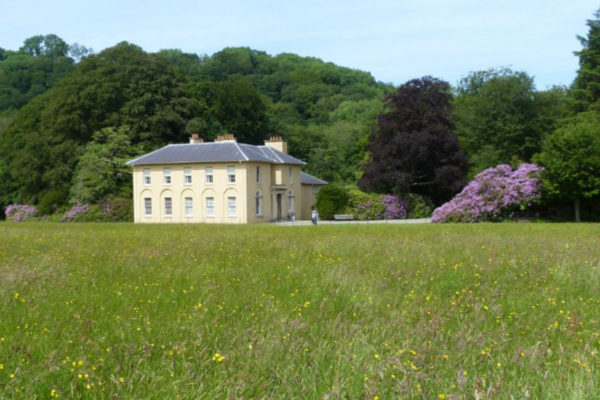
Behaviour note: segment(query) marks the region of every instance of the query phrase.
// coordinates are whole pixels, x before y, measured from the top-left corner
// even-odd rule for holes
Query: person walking
[[[318,212],[314,207],[312,210],[312,223],[315,225],[317,225],[318,217]]]

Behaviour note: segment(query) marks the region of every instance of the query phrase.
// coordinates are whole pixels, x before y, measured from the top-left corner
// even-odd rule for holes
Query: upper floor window
[[[260,166],[257,166],[256,169],[256,183],[261,183],[261,175]]]
[[[212,184],[213,182],[213,167],[206,167],[205,170],[205,183],[208,184]]]
[[[291,168],[289,168],[289,184],[293,184],[293,169]]]
[[[230,183],[231,184],[236,182],[235,170],[235,166],[229,166],[228,169],[228,183]]]
[[[170,185],[171,183],[171,169],[169,168],[164,168],[163,172],[164,180],[164,185]]]
[[[192,176],[191,167],[185,167],[184,170],[184,184],[187,185],[191,185],[192,183]]]
[[[151,172],[150,168],[144,168],[143,173],[143,179],[144,185],[150,185],[151,183]]]

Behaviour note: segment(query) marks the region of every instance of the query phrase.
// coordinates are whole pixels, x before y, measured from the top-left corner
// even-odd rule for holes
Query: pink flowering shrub
[[[402,219],[406,218],[407,214],[407,206],[403,199],[399,196],[390,194],[380,196],[380,199],[385,208],[384,217],[386,219]]]
[[[37,212],[37,207],[29,205],[11,204],[6,208],[4,212],[6,216],[7,220],[12,221],[20,222],[25,221],[30,218],[34,216]]]
[[[514,172],[509,165],[502,164],[485,170],[480,173],[456,196],[450,201],[435,209],[432,216],[432,222],[475,222],[498,219],[503,211],[518,207],[523,208],[530,205],[541,197],[540,172],[544,169],[534,164],[523,163]]]
[[[91,207],[87,204],[76,203],[78,204],[73,205],[71,209],[64,214],[60,221],[63,222],[70,222],[78,220],[82,216],[88,213]]]

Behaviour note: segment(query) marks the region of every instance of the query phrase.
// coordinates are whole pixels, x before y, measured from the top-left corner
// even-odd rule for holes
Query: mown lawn
[[[121,224],[0,223],[0,398],[215,399],[370,399],[418,398],[431,399],[588,399],[600,394],[600,224],[351,225],[291,227],[263,226],[148,226]]]

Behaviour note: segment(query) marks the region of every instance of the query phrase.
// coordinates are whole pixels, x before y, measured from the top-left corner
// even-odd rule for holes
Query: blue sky
[[[285,52],[314,57],[340,65],[370,72],[378,80],[399,85],[411,79],[430,74],[454,84],[470,72],[495,67],[510,67],[533,75],[538,89],[571,84],[578,68],[578,59],[572,53],[582,47],[575,36],[587,34],[586,20],[592,18],[600,3],[590,0],[397,0],[343,1],[339,0],[277,1],[257,0],[251,1],[105,0],[101,1],[69,0],[40,1],[28,0],[0,0],[0,47],[16,50],[22,45],[23,40],[34,35],[55,33],[69,43],[77,42],[98,52],[123,40],[134,43],[151,52],[167,48],[177,48],[187,52],[210,55],[226,47],[245,46],[274,55]]]

